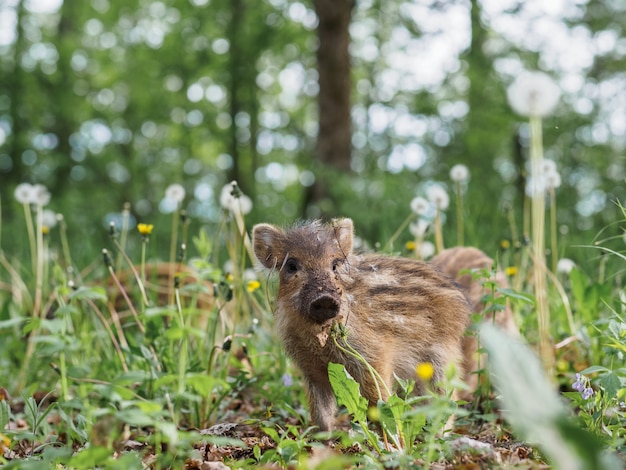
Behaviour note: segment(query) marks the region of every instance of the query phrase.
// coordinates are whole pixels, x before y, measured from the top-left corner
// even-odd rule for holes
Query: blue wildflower
[[[581,393],[583,399],[587,400],[588,399],[593,395],[593,389],[590,387],[586,387]]]
[[[293,379],[291,375],[285,373],[284,375],[283,373],[282,379],[283,385],[286,387],[293,385]]]
[[[585,377],[578,373],[576,373],[576,381],[572,383],[572,388],[577,391],[581,393],[585,390]]]

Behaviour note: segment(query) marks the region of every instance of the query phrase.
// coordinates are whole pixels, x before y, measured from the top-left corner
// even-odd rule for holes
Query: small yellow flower
[[[154,227],[153,224],[148,224],[140,223],[136,226],[138,230],[141,235],[146,236],[150,235]]]
[[[518,268],[515,266],[510,266],[505,269],[506,276],[515,276],[518,272]]]
[[[8,437],[1,433],[0,434],[0,451],[3,455],[10,447],[11,441]]]
[[[428,381],[432,379],[434,375],[434,368],[431,363],[425,362],[426,363],[421,363],[417,365],[415,369],[417,377],[424,381]]]
[[[405,246],[408,251],[415,251],[416,245],[414,241],[407,241],[405,245]]]
[[[259,288],[260,288],[260,282],[256,280],[251,280],[247,282],[246,286],[246,290],[249,292],[253,292]]]
[[[50,227],[43,225],[41,228],[42,234],[44,235],[48,235],[50,231]]]
[[[504,250],[506,250],[510,248],[510,244],[509,240],[503,239],[500,243],[500,247]]]

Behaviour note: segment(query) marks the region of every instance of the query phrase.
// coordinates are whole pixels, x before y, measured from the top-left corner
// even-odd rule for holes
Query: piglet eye
[[[342,262],[343,261],[339,259],[335,259],[333,262],[332,267],[333,271],[337,271],[337,269],[341,266]]]
[[[298,264],[296,260],[291,258],[286,261],[285,265],[285,269],[288,274],[293,274],[297,272],[298,270]]]

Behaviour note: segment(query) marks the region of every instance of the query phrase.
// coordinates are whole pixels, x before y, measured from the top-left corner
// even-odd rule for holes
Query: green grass
[[[554,374],[546,377],[531,351],[539,342],[529,251],[524,246],[491,253],[510,274],[513,288],[502,293],[510,300],[528,346],[513,345],[488,330],[478,330],[490,357],[496,393],[486,385],[471,404],[451,401],[452,389],[463,386],[451,378],[444,384],[449,393],[416,398],[410,394],[412,383],[401,383],[404,392],[368,411],[355,383],[340,365],[330,372],[338,400],[343,406],[336,433],[322,436],[309,426],[305,396],[297,370],[293,370],[272,330],[272,301],[276,286],[261,275],[254,283],[244,274],[252,263],[248,228],[242,215],[228,213],[214,233],[189,233],[186,220],[172,220],[174,246],[166,264],[146,256],[151,235],[112,226],[107,251],[93,254],[94,262],[75,267],[71,255],[72,243],[79,243],[80,234],[67,234],[57,225],[58,237],[43,232],[37,208],[25,212],[28,249],[34,259],[17,259],[0,251],[0,372],[0,464],[11,468],[198,468],[203,461],[220,460],[234,469],[270,465],[281,468],[429,468],[434,462],[452,467],[473,462],[482,465],[514,465],[521,458],[523,469],[549,462],[562,466],[573,459],[590,464],[587,468],[612,468],[615,454],[623,459],[626,413],[626,327],[620,271],[606,272],[606,258],[623,263],[624,255],[607,245],[594,274],[575,269],[567,275],[549,273],[546,293],[551,314],[550,334],[556,346]],[[500,415],[494,394],[518,413]],[[445,424],[453,413],[457,416],[454,432],[446,431]],[[497,308],[503,297],[488,299],[488,308]],[[162,266],[161,275],[154,275],[154,265]],[[507,375],[504,385],[496,378]],[[232,261],[225,272],[224,260]]]

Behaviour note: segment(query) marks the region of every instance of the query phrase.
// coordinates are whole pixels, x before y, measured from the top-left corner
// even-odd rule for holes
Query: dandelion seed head
[[[416,238],[422,238],[426,233],[429,227],[429,223],[423,219],[419,219],[414,223],[409,224],[409,230],[412,235]]]
[[[560,97],[560,90],[552,78],[543,72],[524,72],[516,78],[507,90],[507,97],[510,105],[515,112],[523,116],[531,116],[544,117],[552,113],[556,106]]]
[[[40,184],[33,185],[34,197],[34,203],[41,206],[46,206],[50,202],[51,196],[48,190],[45,186]]]
[[[258,280],[257,272],[253,269],[252,268],[249,268],[245,269],[242,275],[242,279],[245,281],[254,281]]]
[[[428,200],[439,210],[442,211],[447,209],[449,205],[449,195],[443,187],[439,185],[433,185],[428,188],[427,193]]]
[[[57,215],[54,211],[47,209],[42,211],[42,225],[48,228],[49,229],[54,228],[57,224],[58,220]]]
[[[172,184],[166,188],[165,195],[166,198],[179,204],[184,200],[185,196],[185,190],[183,186],[179,184]]]
[[[417,215],[425,215],[428,211],[430,207],[430,202],[424,198],[419,196],[412,199],[410,203],[410,207],[413,212]]]
[[[555,164],[554,160],[548,159],[543,159],[541,163],[541,169],[542,173],[546,174],[558,172],[556,162]]]
[[[462,164],[456,164],[451,168],[450,172],[450,176],[451,180],[457,183],[464,183],[468,181],[470,177],[470,173],[468,167]]]
[[[233,189],[238,187],[234,181],[225,185],[222,189],[220,195],[220,205],[226,210],[235,213],[248,214],[252,208],[252,203],[251,199],[239,190],[237,191],[237,195],[233,195]]]
[[[22,183],[17,186],[15,190],[14,195],[17,201],[22,204],[30,204],[35,202],[35,190],[34,186],[28,183]]]
[[[425,260],[431,258],[435,253],[435,246],[432,242],[428,241],[425,241],[420,244],[420,254],[421,258]]]
[[[569,274],[576,266],[576,263],[572,260],[568,258],[562,258],[558,260],[556,268],[557,273]],[[577,376],[579,375],[578,373]]]
[[[543,196],[547,188],[545,176],[543,175],[538,175],[538,177],[531,175],[527,179],[525,190],[527,196],[531,198],[538,196]]]
[[[556,171],[551,171],[553,172],[546,173],[545,176],[545,183],[546,187],[548,190],[555,189],[560,187],[562,182],[560,173]]]

